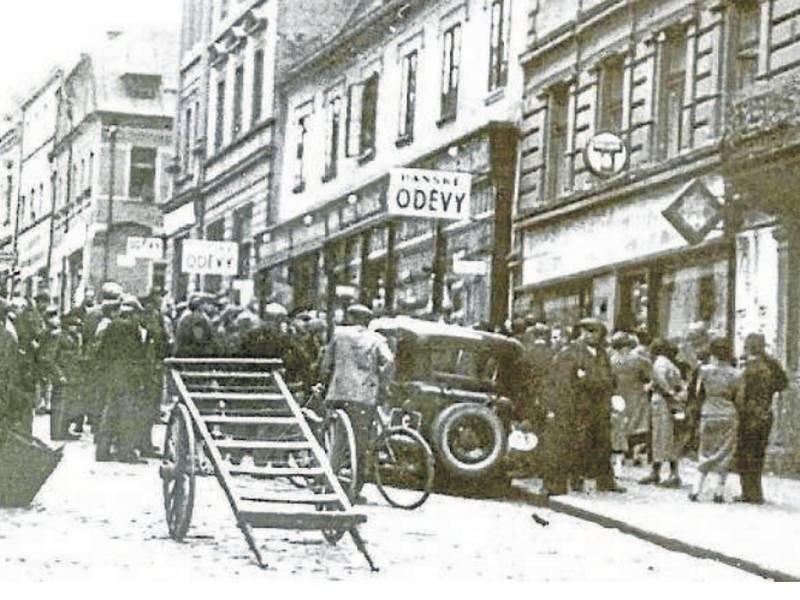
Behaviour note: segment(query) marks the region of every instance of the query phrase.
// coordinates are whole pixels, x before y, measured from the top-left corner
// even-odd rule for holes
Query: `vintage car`
[[[480,487],[491,480],[498,482],[506,479],[503,468],[513,411],[509,391],[514,368],[522,352],[522,345],[511,338],[458,326],[403,317],[374,319],[369,328],[386,335],[394,349],[396,358],[390,403],[394,407],[402,408],[433,448],[437,461],[437,480],[439,484],[453,482],[464,483],[475,482]]]

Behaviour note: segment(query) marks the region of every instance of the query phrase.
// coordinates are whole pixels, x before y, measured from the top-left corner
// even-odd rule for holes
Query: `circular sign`
[[[600,178],[608,178],[618,174],[624,170],[628,163],[629,153],[622,139],[615,134],[608,132],[597,134],[591,138],[584,148],[584,161],[589,171]]]

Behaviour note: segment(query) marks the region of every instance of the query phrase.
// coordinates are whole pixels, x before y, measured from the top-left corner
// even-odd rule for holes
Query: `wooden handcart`
[[[266,566],[253,533],[254,529],[320,530],[332,544],[347,532],[373,571],[377,570],[358,530],[358,525],[366,521],[366,515],[356,512],[336,477],[325,454],[280,372],[281,360],[175,358],[165,360],[178,400],[169,416],[160,473],[163,483],[165,509],[170,536],[179,541],[185,537],[191,521],[197,475],[213,474],[224,491],[238,525],[261,568]]]

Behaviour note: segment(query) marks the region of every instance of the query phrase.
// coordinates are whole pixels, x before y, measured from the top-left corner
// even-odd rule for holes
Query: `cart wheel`
[[[166,516],[170,536],[177,541],[181,541],[187,533],[192,515],[195,491],[196,446],[193,427],[187,408],[181,404],[177,404],[172,411],[168,422],[164,445],[163,460],[160,470],[162,481]]]

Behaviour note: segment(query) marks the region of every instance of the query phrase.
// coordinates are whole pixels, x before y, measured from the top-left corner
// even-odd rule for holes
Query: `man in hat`
[[[346,310],[347,325],[336,327],[333,337],[325,354],[321,368],[324,380],[330,377],[326,397],[326,404],[340,406],[346,411],[352,422],[356,439],[357,459],[357,473],[356,490],[360,490],[363,480],[364,456],[371,442],[372,423],[375,409],[388,401],[387,387],[391,377],[395,358],[384,336],[367,328],[372,316],[372,311],[364,305],[354,304]]]
[[[586,318],[580,321],[577,327],[580,333],[555,360],[553,368],[555,409],[566,413],[565,422],[572,420],[571,446],[563,447],[564,455],[569,455],[569,447],[573,449],[571,461],[565,466],[575,480],[578,487],[582,487],[584,479],[595,479],[598,491],[624,492],[626,490],[616,484],[611,463],[611,397],[615,390],[615,381],[605,347],[606,328],[599,320]],[[557,491],[563,491],[563,476],[558,482]]]
[[[121,302],[118,316],[97,328],[99,337],[97,352],[98,368],[105,381],[105,401],[99,430],[95,438],[97,461],[106,461],[112,459],[111,448],[115,447],[117,460],[130,463],[142,462],[134,451],[140,436],[140,420],[135,408],[141,385],[145,350],[139,325],[135,316],[137,302],[130,298],[126,298]]]
[[[42,363],[42,347],[46,332],[46,328],[42,312],[36,307],[43,305],[45,296],[49,302],[49,296],[44,292],[40,292],[33,303],[22,300],[20,308],[16,314],[15,324],[18,337],[20,359],[18,363],[20,376],[19,383],[25,401],[32,411],[37,407],[38,393],[45,381],[46,373]],[[32,428],[32,415],[29,422]]]
[[[780,363],[766,352],[764,335],[752,333],[745,338],[744,350],[746,361],[743,376],[741,393],[737,403],[738,423],[738,464],[741,477],[742,494],[739,500],[743,502],[761,504],[764,500],[761,480],[766,450],[773,420],[772,403],[775,394],[784,390],[789,383],[786,374]]]
[[[179,318],[176,330],[176,355],[180,357],[206,357],[219,356],[221,351],[218,347],[212,323],[205,306],[213,301],[213,297],[204,293],[195,293],[190,298],[188,308]]]

